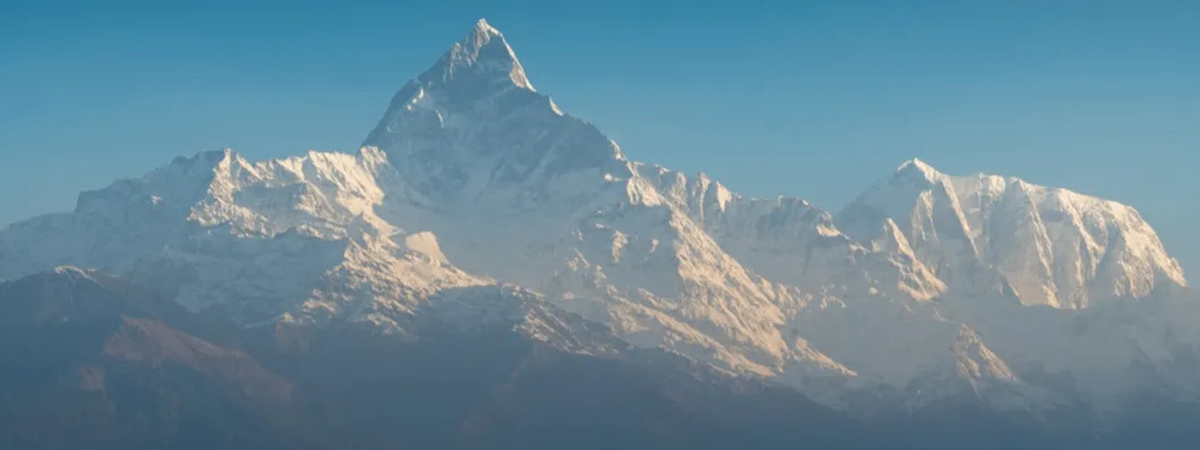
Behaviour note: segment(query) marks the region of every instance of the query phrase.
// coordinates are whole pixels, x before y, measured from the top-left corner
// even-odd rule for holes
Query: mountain
[[[880,226],[897,227],[923,264],[953,283],[982,270],[998,275],[982,279],[1004,282],[1025,305],[1045,305],[1056,308],[1079,309],[1098,303],[1150,297],[1157,289],[1176,289],[1188,286],[1179,263],[1168,255],[1156,233],[1132,207],[1060,189],[1029,184],[1019,179],[980,174],[958,177],[944,175],[918,159],[904,163],[891,179],[878,183],[845,208],[838,216],[838,223],[859,241],[881,238]]]
[[[1200,311],[1181,271],[1149,226],[1131,207],[1009,178],[947,176],[914,159],[835,215],[799,198],[754,198],[737,194],[715,180],[629,160],[614,141],[537,91],[502,34],[482,20],[428,70],[403,85],[355,154],[317,152],[254,163],[229,150],[184,156],[150,173],[81,195],[73,212],[37,217],[0,231],[0,280],[16,280],[72,266],[120,278],[193,314],[225,318],[284,379],[295,380],[294,371],[319,375],[321,389],[350,389],[366,401],[374,392],[355,391],[356,372],[322,373],[313,360],[369,372],[381,354],[367,351],[351,363],[310,349],[413,346],[412,364],[441,364],[427,349],[459,345],[462,365],[485,355],[469,348],[497,332],[521,349],[507,362],[522,361],[535,348],[570,366],[553,379],[566,391],[582,366],[641,378],[655,372],[630,355],[654,354],[652,367],[667,367],[652,392],[702,371],[715,380],[722,399],[740,380],[755,379],[755,392],[791,392],[799,410],[848,415],[865,421],[978,411],[985,417],[1040,421],[1065,415],[1077,422],[1113,427],[1148,398],[1198,402]],[[547,401],[532,383],[511,389]],[[487,416],[488,427],[505,428],[505,420]],[[445,373],[434,371],[419,383],[433,383]],[[597,386],[634,396],[623,386]]]
[[[222,327],[189,315],[173,303],[162,301],[118,280],[74,268],[65,267],[0,285],[0,363],[6,368],[0,378],[0,445],[9,448],[211,448],[255,446],[308,448],[306,435],[295,432],[287,409],[294,403],[294,384],[266,370],[241,349],[228,347]],[[198,337],[187,330],[200,330],[211,335]]]

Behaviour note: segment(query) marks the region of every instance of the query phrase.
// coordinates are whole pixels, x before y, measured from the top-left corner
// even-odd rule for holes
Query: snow
[[[944,175],[918,159],[904,163],[891,179],[878,183],[840,213],[838,223],[858,239],[870,239],[886,218],[899,224],[921,261],[938,271],[941,264],[958,273],[974,271],[981,267],[996,271],[1025,304],[1074,309],[1124,298],[1146,298],[1161,284],[1187,285],[1179,263],[1169,256],[1153,229],[1131,207],[1059,189],[1033,185],[1022,180],[981,174],[961,177]]]
[[[75,213],[37,218],[13,226],[0,235],[0,278],[11,279],[66,264],[98,269],[163,289],[184,305],[197,310],[220,304],[236,305],[235,315],[250,324],[285,315],[299,321],[322,321],[334,316],[375,308],[372,302],[386,303],[388,310],[407,311],[419,300],[447,287],[481,284],[486,281],[446,265],[432,233],[405,233],[376,216],[373,209],[384,200],[376,178],[390,169],[384,155],[366,150],[357,155],[311,152],[304,156],[253,163],[228,150],[182,158],[141,178],[118,181],[108,188],[82,194]],[[152,203],[139,201],[146,198],[162,199]]]
[[[728,372],[774,379],[835,407],[857,408],[863,391],[915,409],[964,395],[1004,409],[1054,403],[1069,394],[1045,386],[1044,379],[1071,376],[1088,399],[1116,398],[1133,388],[1127,372],[1131,364],[1149,364],[1181,391],[1200,391],[1195,371],[1171,350],[1200,342],[1200,311],[1183,299],[1187,282],[1148,224],[1131,207],[1001,176],[946,176],[921,160],[908,161],[836,216],[797,197],[753,198],[740,195],[702,173],[693,176],[627,159],[619,146],[591,124],[565,113],[548,97],[534,90],[504,35],[482,20],[432,67],[400,89],[358,153],[319,152],[252,163],[229,149],[182,158],[148,174],[81,195],[75,212],[35,218],[0,232],[0,280],[69,265],[100,270],[158,289],[191,309],[226,307],[244,326],[348,320],[407,337],[430,325],[470,332],[502,325],[568,351],[608,355],[623,343],[665,349]],[[609,334],[596,336],[588,321],[605,325]]]

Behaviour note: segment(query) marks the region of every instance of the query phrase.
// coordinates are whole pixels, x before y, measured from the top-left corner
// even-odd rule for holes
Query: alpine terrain
[[[149,173],[80,195],[74,211],[33,218],[1,230],[0,234],[0,448],[633,448],[1126,448],[1130,445],[1169,448],[1200,436],[1191,424],[1200,418],[1200,301],[1150,225],[1131,206],[995,175],[947,176],[919,159],[905,162],[840,211],[826,211],[800,198],[742,197],[714,179],[628,159],[617,143],[537,90],[502,34],[482,19],[429,69],[402,86],[356,153],[314,152],[277,160],[250,161],[229,149],[181,157]]]

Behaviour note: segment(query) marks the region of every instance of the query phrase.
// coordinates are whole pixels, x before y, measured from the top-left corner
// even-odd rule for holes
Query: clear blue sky
[[[179,155],[230,146],[254,159],[286,155],[310,149],[353,150],[376,121],[396,89],[431,64],[481,16],[505,33],[538,89],[553,96],[563,109],[597,124],[620,143],[629,157],[693,172],[702,169],[738,191],[754,195],[796,194],[834,211],[907,158],[919,157],[948,173],[990,171],[1132,203],[1159,229],[1170,250],[1196,273],[1200,265],[1200,175],[1200,1],[1029,1],[559,2],[381,2],[239,1],[173,2],[0,0],[0,225],[44,212],[71,209],[77,191],[103,186],[116,177],[139,175]]]

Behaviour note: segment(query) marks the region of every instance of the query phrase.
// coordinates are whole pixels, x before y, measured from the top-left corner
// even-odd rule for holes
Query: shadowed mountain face
[[[515,331],[509,321],[452,333],[433,322],[415,339],[401,339],[351,324],[326,328],[287,324],[244,330],[217,318],[194,315],[121,281],[74,269],[64,269],[0,285],[0,428],[0,446],[25,449],[86,448],[411,448],[415,449],[636,448],[718,449],[741,448],[1116,448],[1133,443],[1175,444],[1196,437],[1175,426],[1200,416],[1195,408],[1149,401],[1137,408],[1153,413],[1120,423],[1104,434],[1094,436],[1084,424],[993,413],[974,405],[944,405],[906,416],[882,416],[863,422],[817,404],[790,389],[717,373],[702,365],[658,351],[621,347],[604,357],[564,352]]]
[[[293,400],[293,383],[266,370],[248,354],[228,345],[234,337],[222,325],[190,314],[175,305],[104,276],[75,269],[61,269],[53,273],[37,275],[0,286],[0,396],[0,448],[229,448],[252,445],[300,444],[306,441],[280,431],[291,426],[288,410]]]
[[[677,358],[654,352],[607,358],[570,354],[544,346],[503,326],[449,334],[434,331],[416,343],[355,327],[322,329],[286,326],[241,330],[221,321],[194,315],[116,279],[75,269],[62,269],[0,285],[0,412],[0,441],[4,448],[347,448],[482,448],[723,448],[736,442],[766,444],[781,439],[845,441],[840,431],[857,427],[853,421],[785,389],[725,379]],[[799,426],[783,434],[779,425],[793,421]]]

